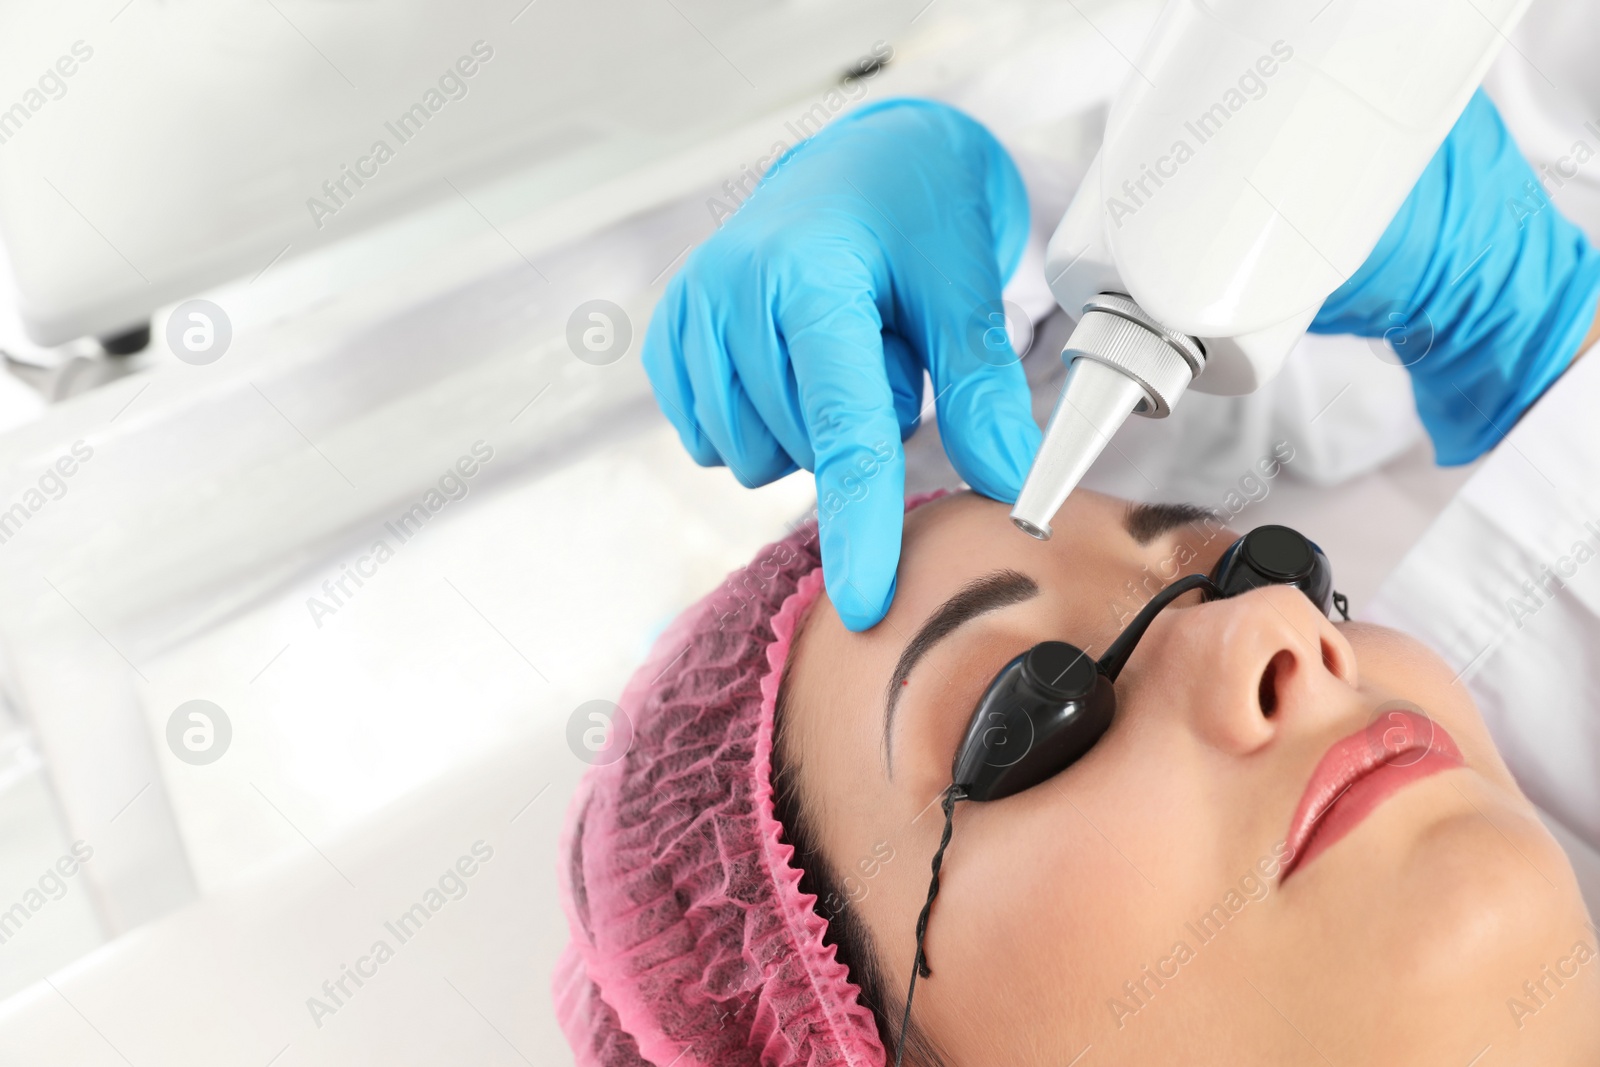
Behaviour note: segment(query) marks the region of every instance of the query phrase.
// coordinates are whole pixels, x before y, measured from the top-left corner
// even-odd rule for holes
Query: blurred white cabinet
[[[909,21],[926,0],[204,0],[110,2],[5,0],[0,9],[0,229],[12,258],[25,325],[35,341],[52,344],[142,324],[156,308],[359,231],[381,220],[444,198],[468,197],[488,225],[500,225],[827,85]],[[518,177],[495,198],[478,202],[473,186],[510,173]],[[621,215],[650,206],[643,196],[610,207]],[[518,237],[527,255],[540,240],[535,232]]]

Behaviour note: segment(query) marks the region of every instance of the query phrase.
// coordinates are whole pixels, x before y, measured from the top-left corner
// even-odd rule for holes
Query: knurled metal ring
[[[1203,344],[1197,338],[1168,329],[1149,315],[1127,294],[1112,292],[1103,292],[1090,299],[1084,306],[1083,312],[1101,311],[1127,319],[1144,327],[1167,343],[1190,365],[1191,377],[1198,376],[1204,368],[1207,358]]]

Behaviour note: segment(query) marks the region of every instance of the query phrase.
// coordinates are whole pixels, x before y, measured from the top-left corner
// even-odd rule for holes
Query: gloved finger
[[[694,406],[693,391],[681,338],[680,326],[686,297],[682,274],[673,279],[652,315],[641,352],[641,359],[659,406],[676,430],[684,447],[698,464],[708,467],[722,465],[722,458],[693,416]]]
[[[784,311],[783,320],[793,325],[785,336],[815,457],[819,531],[827,592],[842,620],[853,631],[865,630],[880,621],[893,597],[901,543],[905,473],[899,421],[884,359],[881,320],[870,293],[857,286],[833,290],[813,289]]]
[[[912,288],[915,313],[910,317],[919,335],[909,339],[927,354],[941,436],[948,458],[962,478],[978,492],[1005,503],[1016,500],[1041,441],[1041,432],[1033,419],[1031,397],[1020,359],[1005,338],[999,267],[994,261],[975,257],[969,260],[945,262],[923,272],[921,284]]]
[[[909,438],[916,430],[920,423],[925,378],[924,369],[915,352],[898,333],[886,329],[881,334],[886,370],[902,441]]]
[[[797,386],[799,357],[790,349],[790,338],[814,326],[819,316],[830,316],[840,337],[872,337],[874,343],[853,346],[852,357],[863,365],[883,366],[885,354],[880,337],[882,315],[870,295],[887,290],[887,267],[875,245],[872,231],[843,217],[831,217],[821,197],[810,203],[808,221],[803,227],[778,228],[752,226],[722,243],[720,271],[729,276],[765,280],[760,289],[770,297],[726,301],[722,329],[733,361],[755,407],[778,442],[800,466],[816,470],[811,414],[805,409]],[[856,207],[853,195],[832,198],[834,211]]]
[[[944,394],[938,412],[942,435],[947,424],[961,430],[944,438],[947,453],[959,473],[976,490],[1006,503],[1016,500],[1043,438],[1032,414],[1032,399],[1020,358],[1005,337],[1004,283],[1017,271],[1030,231],[1030,209],[1025,185],[1015,162],[990,132],[979,125],[974,135],[982,145],[984,184],[983,211],[963,216],[964,225],[988,235],[996,256],[992,262],[975,256],[952,265],[954,285],[976,298],[976,305],[963,324],[957,303],[945,303],[936,345],[930,345],[930,370],[936,395]]]
[[[937,417],[944,446],[955,470],[977,491],[1002,502],[1013,502],[1019,494],[1040,444],[1042,435],[1032,416],[1030,391],[1021,364],[1007,344],[1003,350],[1014,362],[995,363],[977,354],[956,322],[948,321],[935,330],[930,347],[930,369],[936,396]],[[943,316],[952,320],[959,317],[959,311],[950,308]]]
[[[765,485],[796,470],[797,463],[780,444],[751,400],[742,381],[724,353],[719,352],[716,359],[690,363],[690,374],[696,385],[697,406],[695,416],[733,474],[745,486],[751,488]],[[707,378],[700,378],[703,369]]]
[[[791,372],[791,356],[783,336],[785,326],[771,299],[755,297],[727,301],[722,310],[722,344],[735,374],[769,436],[794,467],[813,469],[815,461],[809,433]],[[745,261],[723,269],[739,277],[786,273],[782,253],[767,247],[745,257]]]
[[[762,412],[754,405],[730,350],[730,345],[753,343],[741,330],[728,328],[726,315],[708,300],[690,304],[681,320],[681,340],[686,357],[684,363],[694,396],[693,418],[741,484],[750,487],[764,485],[795,470],[796,461],[775,437]]]

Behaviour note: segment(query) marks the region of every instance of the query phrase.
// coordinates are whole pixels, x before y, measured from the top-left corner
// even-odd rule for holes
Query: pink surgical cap
[[[795,628],[824,586],[815,523],[770,545],[667,628],[618,701],[635,734],[623,758],[591,769],[571,802],[561,850],[564,905],[572,937],[552,980],[558,1017],[580,1067],[726,1067],[730,1065],[882,1067],[886,1058],[873,1015],[858,999],[858,989],[823,938],[827,924],[798,886],[801,876],[774,812],[771,766],[775,699]]]

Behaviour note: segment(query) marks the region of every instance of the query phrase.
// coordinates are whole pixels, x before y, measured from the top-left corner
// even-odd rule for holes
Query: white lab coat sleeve
[[[1600,476],[1600,418],[1600,355],[1590,352],[1565,374],[1507,435],[1396,568],[1361,616],[1411,633],[1441,653],[1473,695],[1507,763],[1528,797],[1592,849],[1600,851]]]

